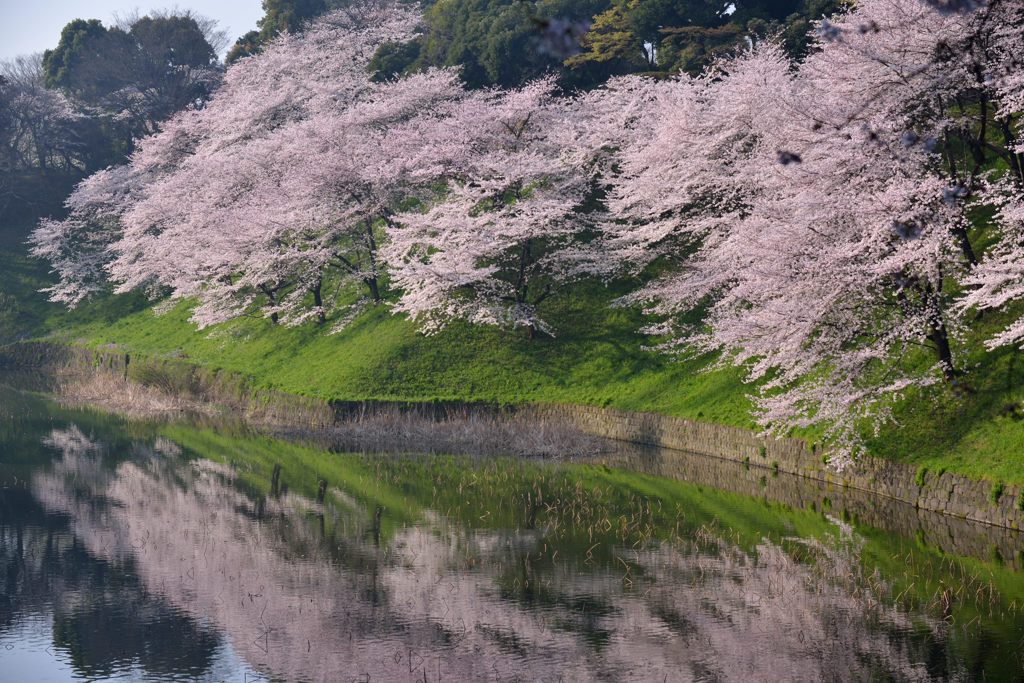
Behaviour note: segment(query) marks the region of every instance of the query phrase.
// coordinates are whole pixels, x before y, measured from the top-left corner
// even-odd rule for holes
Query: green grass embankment
[[[735,368],[702,373],[700,360],[680,361],[644,348],[652,341],[637,332],[644,319],[637,311],[608,308],[607,304],[624,291],[592,284],[578,287],[550,303],[543,316],[556,327],[556,336],[527,339],[526,334],[455,324],[433,336],[422,336],[408,320],[390,314],[384,305],[364,313],[338,334],[328,334],[332,323],[285,328],[261,319],[242,319],[199,332],[188,320],[189,309],[183,304],[158,317],[140,295],[105,297],[68,313],[34,291],[49,283],[46,267],[25,257],[24,237],[14,239],[7,232],[0,249],[5,275],[0,291],[13,298],[18,314],[8,317],[7,341],[16,338],[10,330],[93,347],[112,346],[136,354],[184,357],[202,366],[247,376],[253,385],[306,396],[352,400],[368,399],[419,400],[451,399],[502,403],[561,402],[645,411],[753,429],[749,414],[748,386],[741,381],[742,374]],[[935,471],[945,470],[1004,483],[1024,483],[1024,362],[1014,350],[984,351],[980,342],[970,344],[968,381],[960,388],[938,386],[910,395],[895,408],[896,422],[868,441],[872,453]],[[993,314],[981,320],[978,338],[1001,327],[1005,320]],[[817,441],[819,434],[809,429],[796,435]]]
[[[948,471],[998,483],[1024,483],[1024,354],[1017,348],[1008,348],[986,351],[981,340],[1001,329],[1017,313],[987,314],[961,350],[966,352],[966,375],[954,386],[943,384],[910,393],[894,407],[895,423],[885,426],[878,436],[867,440],[869,452],[934,472]]]
[[[452,399],[512,403],[539,401],[575,403],[654,412],[749,427],[747,389],[734,370],[699,375],[700,362],[679,362],[643,348],[646,340],[635,332],[642,322],[636,312],[605,307],[614,294],[599,285],[576,290],[553,307],[548,316],[558,327],[557,336],[528,339],[524,333],[454,324],[436,335],[423,336],[409,320],[393,315],[383,306],[365,313],[340,333],[329,334],[329,326],[278,327],[264,320],[244,319],[199,332],[188,321],[188,308],[182,305],[159,317],[145,309],[111,322],[73,324],[59,333],[67,340],[87,339],[91,346],[113,345],[135,353],[184,356],[197,363],[251,377],[257,385],[290,393],[326,398],[416,400]]]

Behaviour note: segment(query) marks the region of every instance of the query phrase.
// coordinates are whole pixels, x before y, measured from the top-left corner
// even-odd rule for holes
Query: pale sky
[[[256,28],[256,22],[263,14],[260,0],[152,0],[148,2],[135,0],[0,0],[0,61],[56,47],[63,27],[76,18],[101,20],[106,27],[112,25],[114,13],[125,15],[137,9],[141,15],[153,9],[174,8],[183,10],[190,9],[195,13],[217,20],[220,28],[226,29],[231,44],[241,35]]]

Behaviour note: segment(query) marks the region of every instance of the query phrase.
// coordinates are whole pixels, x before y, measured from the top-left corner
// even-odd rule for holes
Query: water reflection
[[[216,628],[196,621],[170,603],[153,594],[137,574],[132,556],[114,564],[90,551],[72,531],[73,524],[66,515],[50,513],[29,491],[7,488],[0,496],[0,562],[5,582],[0,608],[0,640],[6,644],[0,654],[0,667],[4,680],[48,680],[45,674],[56,658],[64,671],[57,681],[77,677],[96,680],[113,680],[122,675],[157,680],[201,680],[205,674],[223,668],[228,655]],[[228,670],[238,668],[236,663],[228,663]]]
[[[501,461],[330,456],[255,440],[236,442],[182,429],[113,447],[74,425],[50,430],[41,441],[56,459],[32,473],[27,489],[5,491],[2,542],[8,582],[3,624],[24,622],[26,614],[53,614],[53,644],[67,653],[79,676],[103,676],[129,660],[140,670],[195,677],[237,656],[241,669],[284,680],[730,680],[973,679],[983,674],[1007,680],[1020,676],[1022,582],[1018,574],[968,567],[942,575],[938,556],[891,546],[834,517],[598,468],[545,467]],[[933,583],[973,582],[974,596],[935,591]]]
[[[921,510],[901,501],[830,483],[776,472],[767,467],[767,460],[746,464],[642,445],[624,444],[614,452],[596,459],[601,463],[663,478],[678,479],[719,490],[782,503],[797,509],[821,510],[841,518],[917,540],[920,544],[934,548],[941,553],[994,561],[1011,568],[1024,571],[1024,537],[1019,530],[983,524],[963,518]]]

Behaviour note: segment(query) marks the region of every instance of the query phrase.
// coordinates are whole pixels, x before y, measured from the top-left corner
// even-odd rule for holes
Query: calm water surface
[[[87,411],[72,411],[10,391],[0,391],[0,681],[347,681],[1024,680],[1024,546],[1016,533],[925,514],[896,504],[815,486],[765,470],[674,454],[622,450],[599,464],[543,463],[469,457],[381,456],[330,453],[211,425],[133,423]],[[627,471],[619,465],[689,481]]]

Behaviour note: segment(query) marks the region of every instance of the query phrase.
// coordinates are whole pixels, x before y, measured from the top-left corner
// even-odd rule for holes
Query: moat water
[[[910,507],[737,464],[623,446],[591,462],[535,461],[473,456],[349,454],[279,441],[211,420],[134,422],[88,410],[69,409],[15,390],[0,390],[0,681],[347,681],[1024,680],[1024,540],[1015,532],[919,512]]]

